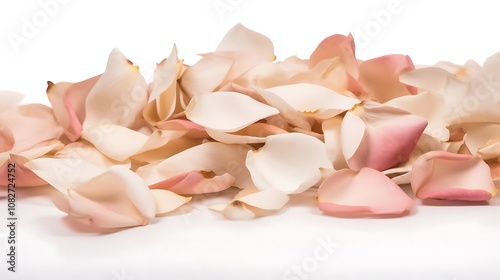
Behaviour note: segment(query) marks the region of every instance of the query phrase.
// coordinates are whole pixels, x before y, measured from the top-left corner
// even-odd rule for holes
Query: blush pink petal
[[[82,128],[82,124],[85,119],[85,101],[89,93],[99,79],[101,75],[99,75],[77,83],[62,82],[55,84],[49,81],[47,89],[47,96],[54,111],[54,114],[57,120],[64,129],[65,134],[69,140],[74,141],[78,140],[80,137]]]
[[[6,112],[0,116],[0,124],[9,128],[14,138],[14,144],[10,153],[18,153],[28,149],[43,141],[54,139],[58,139],[63,133],[63,129],[56,120],[54,116],[53,111],[50,107],[40,104],[28,104],[26,105],[22,105],[10,111]]]
[[[272,135],[287,133],[287,131],[273,125],[265,123],[254,123],[240,130],[233,133],[228,133],[222,132],[215,130],[207,129],[208,135],[218,142],[229,144],[238,144],[263,143],[266,141],[266,137]]]
[[[47,182],[38,176],[25,166],[24,165],[25,160],[21,158],[15,158],[11,156],[12,158],[4,162],[0,167],[0,186],[6,186],[9,184],[8,177],[8,170],[13,167],[8,164],[15,164],[15,183],[16,187],[31,187],[42,186],[47,184]]]
[[[349,167],[354,170],[359,170],[364,167],[369,167],[381,171],[392,167],[407,160],[412,152],[424,130],[427,125],[427,121],[419,116],[413,115],[403,110],[368,101],[351,111],[347,111],[341,126],[341,143],[343,153]]]
[[[358,76],[358,64],[355,55],[355,44],[353,36],[350,34],[347,36],[336,34],[326,38],[319,44],[315,50],[311,55],[309,61],[309,67],[312,68],[319,64],[323,60],[332,58],[339,57],[346,66],[347,72],[356,79]]]
[[[389,178],[378,171],[370,168],[363,168],[358,172],[348,169],[343,169],[336,172],[326,178],[320,186],[318,190],[318,198],[319,208],[324,212],[331,215],[352,216],[391,215],[396,215],[403,214],[410,211],[413,205],[413,200],[397,185],[393,182]]]
[[[399,77],[401,74],[415,69],[414,65],[409,56],[401,55],[387,55],[362,62],[359,66],[359,81],[367,92],[373,97],[381,103],[383,103],[394,98],[406,95],[417,93],[417,89],[411,86],[408,86],[400,82]]]
[[[150,189],[161,189],[168,190],[177,194],[184,195],[215,193],[227,189],[233,185],[236,179],[232,175],[225,173],[219,176],[216,175],[208,177],[200,172],[196,171],[188,172],[173,176],[155,184],[150,185]]]
[[[188,120],[176,119],[172,119],[174,120],[169,120],[161,123],[157,125],[158,129],[169,131],[184,131],[187,133],[184,135],[194,138],[208,138],[208,134],[206,132],[204,127],[193,122]]]
[[[242,145],[231,145],[215,142],[205,142],[205,143],[189,148],[165,159],[145,165],[137,169],[137,174],[140,176],[151,186],[166,180],[172,178],[173,182],[167,181],[164,183],[170,186],[182,181],[190,172],[199,172],[205,176],[205,180],[210,180],[214,177],[228,174],[235,178],[234,185],[241,188],[253,187],[254,185],[252,181],[248,170],[245,165],[245,158],[250,147]],[[196,174],[192,174],[193,178],[197,179],[201,178]]]
[[[487,201],[498,192],[492,180],[489,167],[483,160],[476,156],[461,154],[457,154],[440,151],[433,151],[423,155],[416,160],[413,166],[411,180],[411,187],[418,198],[423,199],[463,200],[468,201]]]

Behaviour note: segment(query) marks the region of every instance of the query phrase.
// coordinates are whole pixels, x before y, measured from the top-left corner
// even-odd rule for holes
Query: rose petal
[[[64,129],[65,135],[72,141],[77,141],[80,137],[82,128],[82,124],[85,119],[85,102],[89,93],[101,76],[99,75],[77,83],[62,82],[55,84],[49,81],[47,89],[47,96],[52,107],[57,120]]]
[[[194,96],[186,109],[186,117],[190,120],[198,124],[210,129],[226,132],[232,132],[237,131],[261,119],[280,113],[274,108],[259,102],[245,95],[234,92],[217,92],[213,93],[202,94]]]
[[[185,197],[178,195],[173,192],[165,190],[155,189],[151,191],[155,200],[156,208],[156,214],[163,214],[174,210],[190,201],[192,197]]]
[[[248,126],[241,130],[231,133],[220,132],[220,131],[208,129],[207,130],[208,135],[218,142],[229,144],[240,144],[259,143],[263,143],[266,141],[266,137],[271,135],[287,133],[287,131],[272,125],[264,123],[255,123]]]
[[[192,171],[184,173],[173,176],[154,184],[150,185],[150,189],[159,189],[168,190],[177,194],[186,195],[203,194],[219,192],[223,190],[227,189],[233,185],[235,181],[235,177],[227,173],[220,175],[212,174],[208,172],[200,171]],[[139,173],[142,175],[145,173]]]
[[[268,136],[266,143],[262,148],[256,151],[249,151],[246,160],[246,165],[250,172],[254,183],[258,189],[263,190],[274,189],[286,193],[299,193],[305,191],[316,183],[321,179],[321,169],[329,170],[333,168],[331,162],[328,160],[324,143],[313,137],[299,133],[290,133]]]
[[[128,127],[134,124],[138,118],[142,116],[142,111],[147,101],[146,82],[138,70],[138,67],[133,65],[119,50],[114,49],[109,56],[106,70],[89,93],[85,105],[85,120],[83,123],[83,130],[106,123]]]
[[[24,95],[20,93],[16,92],[8,91],[0,91],[0,100],[3,100],[0,104],[0,114],[1,114],[18,106],[24,97]]]
[[[376,215],[401,214],[411,210],[414,201],[397,185],[386,176],[376,170],[368,168],[363,168],[358,172],[348,169],[343,169],[336,172],[325,179],[318,189],[318,196],[319,208],[326,213],[336,215],[340,214],[361,215]]]
[[[200,94],[212,92],[220,85],[221,85],[233,64],[233,60],[219,56],[209,56],[203,58],[199,61],[187,69],[183,74],[180,80],[180,84],[185,93],[190,97]]]
[[[387,55],[362,62],[359,66],[359,81],[367,91],[381,103],[383,103],[394,98],[406,95],[417,93],[416,88],[402,84],[399,80],[400,73],[404,73],[415,69],[412,61],[409,56],[401,55]]]
[[[357,99],[345,96],[322,86],[301,83],[301,84],[288,85],[271,88],[265,90],[273,93],[285,101],[296,110],[318,119],[326,119],[331,118],[348,110],[361,101]]]
[[[264,60],[273,60],[274,54],[274,48],[272,43],[270,39],[263,35],[247,28],[241,24],[238,23],[232,28],[228,31],[222,40],[219,44],[216,50],[218,52],[235,52],[249,54],[258,56]]]
[[[369,167],[381,171],[394,166],[407,160],[418,141],[428,122],[419,116],[413,115],[403,110],[379,104],[371,101],[367,101],[353,110],[346,113],[341,126],[341,142],[343,153],[349,167],[354,170],[359,170],[364,167]]]
[[[439,151],[434,151],[424,154],[415,161],[412,172],[411,183],[412,188],[418,198],[423,199],[433,198],[434,199],[456,200],[477,201],[488,201],[492,196],[496,195],[497,191],[492,180],[489,167],[483,160],[476,156],[457,154]]]

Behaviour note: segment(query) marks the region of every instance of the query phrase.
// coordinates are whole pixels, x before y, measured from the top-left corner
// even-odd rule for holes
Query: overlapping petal
[[[350,216],[391,215],[400,215],[408,212],[412,209],[413,201],[402,189],[386,176],[376,170],[365,167],[358,171],[347,169],[340,170],[327,177],[320,186],[318,190],[318,198],[319,208],[324,212],[331,215]]]
[[[369,101],[366,101],[361,105],[346,113],[341,126],[341,143],[343,154],[349,167],[354,170],[359,170],[364,167],[369,167],[381,171],[392,167],[408,159],[422,133],[427,125],[427,121],[423,118],[409,113],[403,110]]]
[[[434,199],[457,200],[474,201],[487,201],[498,192],[492,180],[489,166],[481,159],[477,156],[451,153],[440,151],[434,151],[425,154],[418,158],[413,165],[411,181],[411,185],[414,192],[418,198],[425,199],[431,198]]]
[[[246,160],[246,165],[257,188],[261,190],[275,189],[288,194],[293,193],[300,193],[306,190],[318,182],[322,176],[322,170],[328,171],[333,169],[332,163],[328,159],[324,143],[317,139],[311,136],[299,133],[288,133],[283,134],[268,136],[265,145],[257,151],[249,151]]]
[[[221,213],[225,217],[229,219],[242,220],[250,219],[262,216],[279,210],[290,200],[288,195],[277,190],[271,189],[266,190],[248,189],[244,189],[239,192],[232,201],[226,204],[219,204],[211,206],[210,209]]]

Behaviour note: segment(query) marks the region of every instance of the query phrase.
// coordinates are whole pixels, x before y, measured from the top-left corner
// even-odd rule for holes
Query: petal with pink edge
[[[318,198],[319,208],[324,212],[331,215],[352,216],[391,215],[400,215],[409,212],[413,205],[413,200],[397,185],[393,182],[389,178],[378,171],[370,168],[363,168],[358,172],[348,169],[343,169],[336,172],[325,179],[318,189]]]
[[[283,134],[268,136],[265,145],[257,151],[249,151],[246,160],[246,165],[250,172],[254,183],[258,189],[262,190],[275,189],[287,194],[294,193],[300,193],[306,190],[318,182],[321,178],[322,174],[322,170],[330,170],[334,168],[327,156],[325,144],[316,138],[311,136],[299,133],[288,133]]]
[[[359,170],[364,167],[369,167],[381,171],[392,167],[407,160],[417,143],[422,133],[427,125],[427,121],[423,118],[409,113],[403,110],[383,105],[370,101],[366,101],[361,105],[352,110],[347,112],[341,126],[341,143],[343,153],[349,167],[354,170]]]
[[[413,166],[411,180],[411,187],[418,198],[424,199],[462,200],[467,201],[487,201],[498,192],[492,180],[489,167],[483,160],[476,156],[461,154],[457,154],[440,151],[433,151],[423,155],[416,160]]]

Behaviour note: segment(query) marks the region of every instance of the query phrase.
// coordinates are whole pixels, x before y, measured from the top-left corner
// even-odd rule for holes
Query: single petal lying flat
[[[315,184],[321,179],[322,169],[327,170],[333,169],[332,163],[328,159],[324,143],[314,137],[299,133],[290,133],[268,136],[265,145],[257,151],[249,151],[246,160],[246,165],[250,172],[253,181],[258,189],[263,190],[274,189],[288,194],[303,192]]]
[[[464,201],[487,201],[498,192],[492,180],[489,167],[483,160],[476,156],[470,155],[449,153],[441,151],[434,151],[425,154],[418,158],[413,165],[411,181],[411,187],[418,198],[423,199],[466,200]]]
[[[195,123],[210,129],[225,132],[234,132],[260,120],[280,113],[277,109],[257,101],[245,95],[234,92],[216,92],[196,95],[192,98],[186,110],[186,117]]]
[[[324,213],[335,215],[359,216],[382,215],[394,215],[403,214],[410,211],[413,205],[413,200],[397,185],[386,176],[376,170],[366,167],[357,172],[349,169],[343,169],[336,172],[326,178],[320,186],[318,190],[318,199],[319,207]]]

